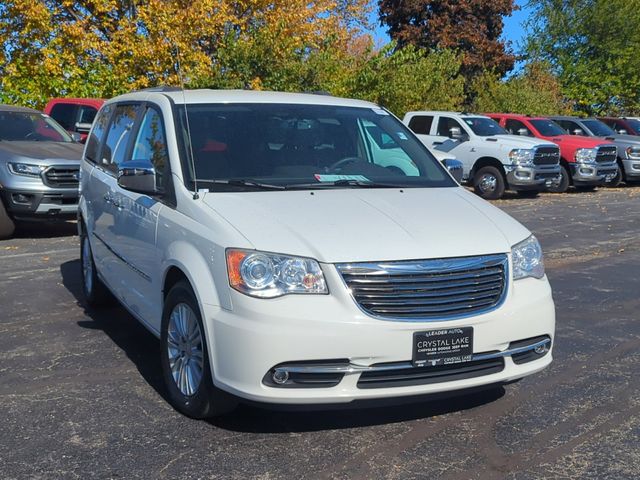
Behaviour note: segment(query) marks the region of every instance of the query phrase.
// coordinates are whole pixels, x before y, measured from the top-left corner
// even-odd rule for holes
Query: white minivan
[[[415,396],[507,383],[542,370],[550,363],[556,314],[539,244],[530,231],[498,209],[459,186],[414,134],[387,110],[369,102],[318,95],[247,91],[181,90],[161,87],[124,95],[107,101],[96,117],[82,157],[79,217],[83,287],[89,305],[96,306],[114,297],[161,341],[162,371],[171,403],[188,417],[203,418],[228,412],[241,400],[283,404],[342,404],[358,400]],[[393,161],[372,143],[372,131],[394,145]]]

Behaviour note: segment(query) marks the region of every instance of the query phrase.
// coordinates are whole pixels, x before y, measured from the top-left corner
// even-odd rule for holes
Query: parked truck
[[[601,138],[614,143],[617,147],[617,163],[619,168],[616,173],[607,183],[608,186],[617,186],[624,180],[628,182],[640,181],[640,138],[630,135],[618,134],[607,125],[596,118],[584,118],[565,116],[551,117],[556,122],[571,135]]]
[[[512,189],[525,196],[535,196],[542,190],[557,185],[561,181],[560,152],[558,146],[550,142],[529,138],[520,138],[510,135],[495,122],[486,116],[456,112],[418,111],[406,113],[403,121],[427,147],[450,153],[463,163],[463,182],[473,186],[476,193],[484,199],[499,199],[507,189]]]
[[[542,117],[532,117],[515,114],[486,114],[497,122],[510,134],[537,138],[555,143],[559,146],[561,155],[561,173],[562,177],[560,183],[551,186],[549,190],[555,193],[564,193],[572,184],[578,189],[589,190],[613,180],[617,173],[616,155],[617,147],[609,141],[599,139],[568,135],[560,126],[553,121]]]

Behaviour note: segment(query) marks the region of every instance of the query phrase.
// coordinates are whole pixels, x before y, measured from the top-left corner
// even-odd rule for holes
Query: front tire
[[[171,288],[166,298],[163,310],[161,330],[161,363],[163,376],[170,402],[176,410],[192,418],[201,419],[222,415],[235,409],[237,401],[233,396],[216,387],[213,383],[211,368],[200,310],[193,290],[187,282],[181,281]]]
[[[564,193],[568,190],[570,183],[570,175],[565,165],[560,165],[561,173],[561,179],[559,184],[553,186],[548,187],[548,191],[552,193]]]
[[[6,239],[10,238],[13,234],[15,230],[15,225],[13,221],[7,212],[1,199],[0,201],[0,240]]]
[[[481,197],[488,200],[493,200],[501,198],[503,196],[505,189],[505,179],[501,172],[498,168],[491,166],[486,166],[479,169],[474,176],[473,182],[475,193]]]
[[[623,180],[624,175],[623,168],[621,162],[618,162],[618,169],[615,177],[610,181],[605,183],[606,188],[607,187],[614,188],[619,187]]]
[[[98,275],[91,248],[88,236],[85,232],[80,236],[81,244],[81,260],[83,293],[89,307],[100,307],[105,306],[113,302],[113,297]],[[83,226],[83,232],[87,231]]]

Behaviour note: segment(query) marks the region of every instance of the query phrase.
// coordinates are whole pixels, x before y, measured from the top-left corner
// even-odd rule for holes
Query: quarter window
[[[156,172],[156,186],[160,191],[164,191],[165,183],[168,178],[168,171],[169,161],[167,147],[166,137],[161,116],[154,108],[148,108],[142,120],[133,148],[131,159],[134,161],[143,161],[151,163],[154,167]]]

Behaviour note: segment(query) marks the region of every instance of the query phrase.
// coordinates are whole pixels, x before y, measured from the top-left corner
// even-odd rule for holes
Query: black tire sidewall
[[[484,199],[489,200],[493,200],[501,198],[503,196],[506,187],[504,177],[498,168],[491,166],[487,166],[479,169],[474,176],[474,189],[476,193]],[[483,192],[479,186],[480,184],[480,180],[484,174],[492,174],[496,179],[496,189],[492,192]]]
[[[99,307],[109,304],[113,298],[107,288],[99,278],[93,256],[91,245],[87,235],[85,227],[83,226],[80,238],[80,263],[82,283],[82,288],[85,299],[87,303],[90,307]],[[92,290],[88,292],[83,268],[84,262],[84,241],[88,242],[89,246],[90,261],[92,266]]]
[[[207,345],[206,334],[202,320],[202,315],[196,298],[191,287],[185,282],[181,281],[171,288],[164,303],[161,327],[161,361],[162,373],[170,403],[180,412],[192,418],[200,419],[210,417],[216,414],[213,407],[213,398],[215,394]],[[182,394],[176,385],[172,375],[169,363],[167,346],[169,318],[174,307],[180,303],[185,303],[190,306],[196,316],[202,336],[203,348],[203,373],[201,382],[195,394],[188,397]]]
[[[10,238],[13,234],[15,230],[15,224],[13,220],[9,215],[7,211],[1,198],[0,199],[0,239],[6,239]]]
[[[569,171],[567,169],[564,165],[561,165],[561,180],[560,184],[556,187],[549,187],[547,190],[552,193],[564,193],[568,190],[570,183]]]

